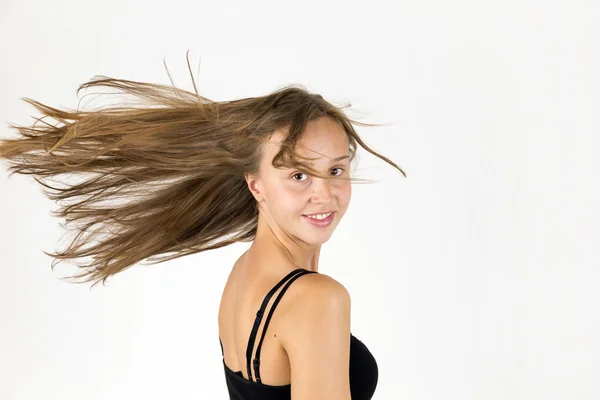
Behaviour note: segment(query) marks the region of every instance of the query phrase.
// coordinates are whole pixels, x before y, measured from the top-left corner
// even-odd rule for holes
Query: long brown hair
[[[293,151],[308,122],[326,116],[338,122],[348,134],[350,161],[354,159],[358,143],[367,151],[390,164],[406,175],[400,167],[367,146],[356,133],[353,125],[374,126],[349,119],[342,110],[300,86],[287,86],[264,96],[227,101],[213,101],[199,95],[188,60],[188,66],[194,87],[194,93],[170,86],[97,76],[78,87],[77,94],[83,89],[101,87],[116,89],[117,93],[133,95],[133,100],[88,111],[56,109],[29,98],[22,99],[36,108],[42,115],[32,126],[8,125],[20,132],[20,137],[0,141],[0,157],[10,161],[9,176],[15,173],[32,175],[50,199],[63,202],[53,216],[65,217],[66,225],[76,223],[78,232],[65,250],[46,254],[54,258],[52,267],[63,260],[89,259],[78,266],[84,271],[69,278],[84,278],[79,283],[95,281],[91,286],[143,260],[156,263],[240,242],[252,241],[256,233],[258,214],[256,202],[246,184],[244,174],[258,172],[262,145],[276,130],[285,130],[286,136],[273,163],[275,167],[296,167],[315,176],[323,177]],[[53,125],[43,119],[50,117],[59,123]],[[327,175],[327,179],[345,179]]]

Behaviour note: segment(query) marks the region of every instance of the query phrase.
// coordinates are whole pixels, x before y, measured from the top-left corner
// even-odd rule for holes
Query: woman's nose
[[[333,196],[331,188],[331,184],[329,179],[317,178],[315,177],[312,184],[313,194],[312,193],[313,200],[317,200],[321,202],[325,202],[330,200]]]

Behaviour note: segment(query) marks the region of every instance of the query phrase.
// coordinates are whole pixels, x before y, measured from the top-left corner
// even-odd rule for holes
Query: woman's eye
[[[300,172],[297,172],[293,174],[292,177],[295,180],[299,182],[305,181],[306,179],[302,180],[304,179],[298,178],[300,179],[295,179],[295,177],[301,176],[303,175],[308,177],[308,175],[304,173]],[[332,171],[335,170],[339,170],[339,173],[333,175],[336,176],[341,176],[343,173],[344,169],[342,168],[336,167],[338,168],[333,168]]]
[[[299,176],[306,175],[305,173],[297,172],[296,174],[295,172],[292,176],[293,178]],[[293,180],[300,181],[304,181],[301,179],[295,179]]]

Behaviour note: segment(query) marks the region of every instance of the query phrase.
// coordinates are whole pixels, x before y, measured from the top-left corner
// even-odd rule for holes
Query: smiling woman
[[[295,168],[279,169],[272,165],[272,161],[281,149],[281,144],[285,139],[285,130],[279,130],[273,133],[263,148],[263,154],[258,172],[246,174],[248,185],[258,203],[259,211],[259,224],[261,217],[270,222],[271,229],[281,229],[306,243],[314,246],[323,244],[331,235],[336,226],[347,210],[351,194],[349,140],[348,135],[341,124],[331,117],[323,116],[317,119],[307,121],[302,137],[296,142],[295,151],[300,158],[314,160],[308,163],[316,172],[312,174],[302,172]],[[311,227],[328,228],[315,230]]]
[[[349,332],[350,307],[349,294],[339,282],[317,270],[320,248],[330,237],[348,208],[351,192],[350,162],[355,159],[357,144],[404,173],[396,164],[363,144],[344,111],[301,87],[288,86],[264,96],[217,102],[200,96],[194,84],[194,93],[167,86],[99,76],[80,86],[79,90],[95,87],[112,88],[135,99],[129,104],[87,111],[60,110],[26,98],[42,115],[33,126],[13,126],[21,137],[0,141],[0,158],[10,160],[12,173],[30,174],[42,185],[47,196],[61,203],[57,213],[79,232],[66,249],[52,255],[54,262],[88,260],[77,265],[83,272],[72,277],[94,285],[142,261],[155,263],[240,242],[253,242],[249,249],[236,261],[223,292],[219,313],[219,331],[227,384],[231,399],[346,399],[370,399],[377,383],[377,364],[367,348]],[[255,343],[266,307],[270,307],[256,348]],[[66,182],[72,175],[81,179],[76,183]],[[265,336],[268,325],[272,334]],[[55,119],[56,125],[44,119]]]

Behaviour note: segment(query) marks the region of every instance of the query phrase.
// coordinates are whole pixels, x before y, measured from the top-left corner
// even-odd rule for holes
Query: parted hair
[[[171,80],[171,86],[98,76],[79,86],[77,92],[94,87],[109,88],[116,92],[105,95],[130,95],[116,105],[106,105],[86,111],[54,108],[29,98],[22,98],[41,114],[31,126],[8,124],[19,136],[0,141],[0,157],[9,161],[10,175],[17,173],[30,175],[40,184],[45,195],[60,205],[52,214],[65,219],[63,227],[76,232],[66,249],[47,254],[53,258],[52,267],[64,260],[71,260],[82,271],[70,277],[77,283],[93,282],[92,286],[142,261],[157,263],[239,242],[248,242],[254,240],[258,218],[257,203],[247,186],[244,173],[258,173],[263,146],[275,131],[284,131],[285,137],[273,162],[275,168],[297,168],[303,172],[327,179],[349,179],[355,182],[363,179],[320,175],[294,150],[308,122],[327,116],[341,125],[348,136],[350,161],[354,160],[358,144],[370,153],[385,161],[407,176],[398,165],[370,148],[361,139],[352,125],[374,126],[348,118],[341,108],[299,85],[286,86],[263,96],[224,101],[213,101],[200,94],[188,64],[194,92],[177,88]]]

